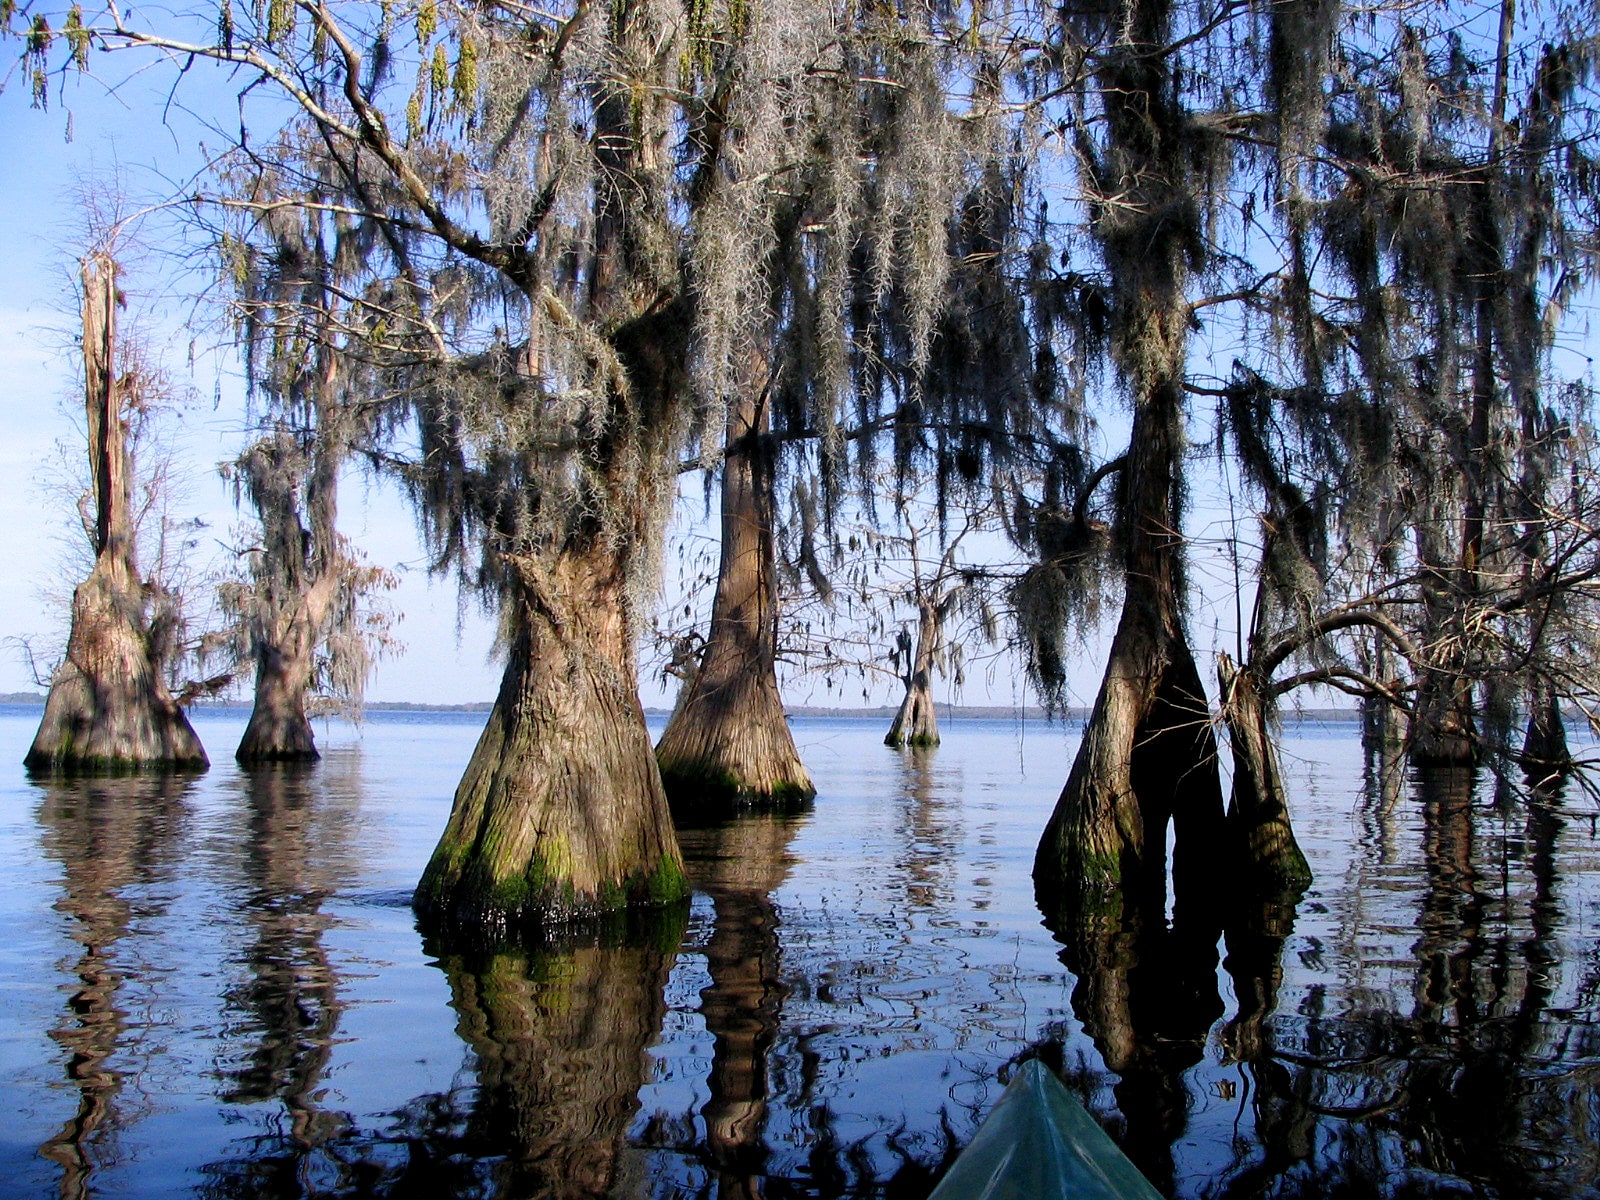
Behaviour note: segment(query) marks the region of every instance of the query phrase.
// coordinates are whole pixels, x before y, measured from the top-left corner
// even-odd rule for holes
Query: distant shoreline
[[[996,720],[1015,720],[1053,725],[1086,722],[1091,710],[1078,706],[1052,716],[1036,705],[1019,709],[1008,704],[940,704],[938,720],[980,720],[987,723]],[[900,708],[895,704],[882,704],[871,709],[837,709],[806,704],[796,704],[783,710],[786,717],[825,717],[837,720],[892,720]],[[475,701],[468,704],[421,704],[411,701],[375,701],[365,707],[365,712],[488,712],[494,707],[494,701]],[[1348,722],[1361,718],[1357,709],[1285,709],[1280,716],[1287,723]],[[41,708],[45,702],[42,694],[31,691],[9,691],[0,695],[0,704],[25,704]],[[194,706],[198,709],[249,709],[248,701],[206,701]],[[673,710],[660,707],[645,707],[647,717],[666,717]]]

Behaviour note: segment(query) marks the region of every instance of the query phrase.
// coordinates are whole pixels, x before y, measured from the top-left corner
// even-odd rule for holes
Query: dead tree
[[[66,656],[54,673],[41,724],[24,762],[31,771],[114,771],[156,767],[203,769],[209,760],[183,711],[168,689],[158,655],[166,633],[151,617],[156,588],[140,575],[136,560],[132,457],[126,440],[129,412],[140,403],[138,377],[125,370],[117,340],[116,313],[122,302],[118,289],[116,261],[108,251],[98,250],[82,259],[82,341],[89,458],[93,484],[93,571],[74,591]]]

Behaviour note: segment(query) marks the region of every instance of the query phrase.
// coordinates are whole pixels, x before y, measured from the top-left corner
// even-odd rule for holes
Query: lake
[[[41,710],[0,706],[0,1008],[0,1071],[8,1117],[0,1131],[0,1193],[6,1196],[923,1197],[1027,1055],[1045,1058],[1164,1193],[1188,1197],[1600,1196],[1600,865],[1594,801],[1577,788],[1535,801],[1456,777],[1409,778],[1368,768],[1355,724],[1290,725],[1284,743],[1297,829],[1317,880],[1298,906],[1231,918],[1227,927],[1160,929],[1137,942],[1057,942],[1041,922],[1029,877],[1033,848],[1072,761],[1073,728],[956,720],[935,752],[889,751],[882,721],[796,718],[793,731],[820,792],[813,812],[683,834],[694,898],[684,910],[571,941],[466,954],[422,941],[407,906],[484,718],[482,714],[376,713],[361,727],[318,727],[326,758],[313,769],[241,773],[230,758],[247,714],[237,709],[198,709],[195,724],[218,766],[199,778],[31,783],[19,766]]]

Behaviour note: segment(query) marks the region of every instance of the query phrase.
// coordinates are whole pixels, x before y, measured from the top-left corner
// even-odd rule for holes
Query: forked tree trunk
[[[913,656],[904,679],[905,695],[884,742],[891,747],[914,746],[934,746],[941,742],[931,684],[934,659],[941,635],[939,615],[937,607],[925,599],[919,603],[918,633]]]
[[[1310,868],[1293,834],[1278,755],[1269,725],[1269,711],[1261,683],[1253,671],[1238,668],[1225,652],[1217,660],[1223,718],[1228,727],[1234,774],[1228,817],[1232,843],[1243,857],[1242,868],[1249,873],[1258,892],[1303,892],[1313,880]]]
[[[1035,887],[1045,912],[1076,912],[1058,919],[1072,923],[1093,913],[1110,920],[1122,908],[1125,888],[1147,897],[1165,894],[1166,828],[1171,819],[1175,836],[1174,884],[1188,895],[1201,895],[1204,889],[1185,889],[1179,876],[1213,873],[1223,864],[1224,816],[1216,748],[1204,690],[1182,627],[1177,594],[1178,550],[1173,493],[1180,411],[1178,389],[1170,383],[1157,387],[1136,412],[1121,483],[1124,518],[1132,527],[1126,535],[1124,604],[1102,685],[1070,774],[1039,845],[1034,864]]]
[[[513,926],[552,923],[637,905],[661,905],[681,900],[688,888],[637,691],[634,643],[625,613],[627,554],[603,545],[559,551],[548,567],[527,555],[514,560],[518,576],[510,617],[514,631],[499,695],[456,794],[449,821],[415,894],[415,907],[427,927],[493,935]]]
[[[805,804],[816,792],[795,747],[776,680],[777,611],[773,465],[762,437],[766,408],[751,399],[730,410],[722,485],[721,554],[710,628],[699,667],[688,680],[655,752],[674,813],[679,819],[702,820],[737,811],[786,810]]]
[[[116,265],[108,255],[96,254],[83,260],[83,344],[89,458],[94,481],[96,562],[89,578],[74,591],[67,655],[53,677],[41,724],[24,762],[30,771],[116,771],[146,767],[205,768],[209,760],[182,709],[172,697],[152,656],[146,590],[135,566],[131,460],[125,443],[122,389],[116,376]]]

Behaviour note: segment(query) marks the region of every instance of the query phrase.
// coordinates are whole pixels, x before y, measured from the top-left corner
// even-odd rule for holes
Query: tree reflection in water
[[[320,1111],[314,1098],[331,1054],[341,1011],[336,977],[321,938],[329,923],[321,904],[345,882],[334,845],[346,823],[328,811],[328,774],[339,769],[339,756],[325,766],[265,762],[242,775],[246,820],[242,905],[253,937],[243,953],[249,976],[225,995],[227,1006],[246,1017],[239,1032],[252,1043],[243,1064],[221,1069],[230,1086],[221,1098],[237,1105],[279,1099],[290,1116],[289,1142],[306,1150],[323,1143],[345,1123],[339,1115]]]
[[[704,1161],[710,1186],[723,1198],[763,1196],[767,1150],[764,1135],[769,1090],[768,1059],[778,1032],[783,1002],[788,993],[780,971],[779,916],[771,896],[782,885],[792,863],[787,850],[800,822],[795,817],[760,815],[707,827],[680,829],[679,837],[691,883],[713,905],[712,929],[703,949],[709,983],[699,991],[700,1011],[713,1044],[707,1098],[700,1112],[704,1143],[697,1147],[678,1146]]]
[[[73,939],[63,973],[71,1000],[52,1020],[68,1079],[51,1063],[51,1124],[32,1136],[68,1197],[104,1192],[252,1196],[739,1198],[924,1196],[998,1095],[1007,1064],[1031,1050],[1054,1064],[1158,1186],[1180,1197],[1600,1196],[1600,954],[1594,934],[1600,860],[1585,798],[1552,790],[1519,797],[1463,774],[1405,778],[1383,745],[1370,758],[1365,792],[1354,753],[1329,770],[1307,767],[1295,815],[1319,882],[1303,899],[1214,912],[1205,893],[1132,902],[1114,924],[1040,927],[1025,880],[1029,833],[1038,817],[978,755],[885,752],[872,740],[812,815],[683,831],[695,908],[554,942],[472,949],[415,942],[403,917],[370,908],[361,764],[178,781],[152,777],[38,785],[38,836],[61,878],[56,906]],[[205,1149],[160,1157],[177,1122]]]
[[[71,1200],[92,1195],[94,1169],[118,1161],[118,1132],[137,1115],[124,1113],[119,1098],[125,1076],[137,1079],[142,1071],[141,1053],[157,1053],[158,1046],[143,1051],[127,1039],[128,990],[146,987],[142,962],[125,963],[119,944],[143,922],[158,918],[164,903],[161,890],[150,886],[170,880],[178,861],[175,849],[188,813],[185,800],[195,784],[192,776],[162,774],[98,779],[36,779],[43,798],[38,810],[44,851],[63,867],[62,894],[53,907],[73,921],[68,934],[82,949],[70,968],[77,981],[68,999],[66,1019],[50,1031],[50,1037],[69,1053],[65,1074],[77,1093],[76,1111],[39,1152],[62,1168],[58,1194]]]
[[[1411,799],[1420,815],[1421,882],[1409,959],[1369,963],[1372,978],[1306,988],[1293,1011],[1273,1014],[1282,980],[1283,927],[1270,925],[1253,932],[1229,928],[1227,968],[1239,997],[1239,1014],[1223,1028],[1224,1045],[1250,1071],[1254,1136],[1238,1144],[1234,1162],[1206,1191],[1215,1196],[1593,1196],[1600,1167],[1596,1146],[1600,1046],[1595,1037],[1597,986],[1592,961],[1583,980],[1563,982],[1557,936],[1561,918],[1555,847],[1562,825],[1559,793],[1536,791],[1486,839],[1479,825],[1497,814],[1478,803],[1480,781],[1464,771],[1419,773]],[[1345,911],[1344,954],[1360,955],[1376,911],[1351,902]],[[1562,1009],[1550,1005],[1558,988],[1570,999]],[[1376,883],[1386,883],[1377,863],[1367,863]]]
[[[1160,1191],[1173,1192],[1176,1172],[1172,1148],[1184,1135],[1189,1106],[1185,1073],[1203,1059],[1210,1030],[1224,1010],[1216,974],[1221,923],[1210,896],[1176,895],[1170,921],[1163,891],[1128,894],[1115,918],[1088,917],[1072,911],[1047,913],[1047,924],[1063,947],[1060,958],[1075,978],[1071,1007],[1108,1069],[1119,1077],[1112,1089],[1122,1121],[1111,1129],[1129,1158]]]

